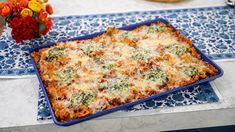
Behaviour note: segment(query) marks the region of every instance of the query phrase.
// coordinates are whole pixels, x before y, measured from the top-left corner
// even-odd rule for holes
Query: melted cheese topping
[[[92,39],[59,43],[52,47],[43,49],[38,52],[33,53],[33,59],[40,58],[37,63],[40,73],[50,97],[57,117],[62,121],[68,120],[84,116],[123,104],[161,92],[186,85],[207,77],[212,76],[217,72],[212,66],[202,61],[193,48],[190,41],[174,32],[172,28],[162,23],[158,23],[150,26],[143,26],[131,31],[124,31],[113,28],[108,30],[107,33]]]

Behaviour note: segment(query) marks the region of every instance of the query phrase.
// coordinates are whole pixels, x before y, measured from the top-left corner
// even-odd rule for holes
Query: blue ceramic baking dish
[[[59,122],[56,118],[53,110],[48,96],[46,90],[44,86],[38,70],[36,64],[32,58],[33,65],[35,69],[36,73],[46,99],[50,109],[54,123],[57,125],[62,126],[67,126],[72,125],[76,123],[82,122],[88,120],[113,112],[120,110],[125,109],[131,106],[153,99],[157,98],[160,96],[165,95],[178,91],[186,89],[191,87],[196,86],[200,84],[203,84],[216,79],[217,78],[222,76],[223,74],[223,70],[215,63],[211,60],[205,55],[197,48],[193,45],[197,51],[201,56],[202,59],[207,62],[213,66],[218,70],[218,74],[212,77],[201,80],[192,84],[177,88],[164,92],[157,94],[151,96],[146,98],[142,99],[126,104],[119,106],[106,110],[101,111],[91,115],[81,118],[76,119],[66,122]],[[131,30],[137,27],[144,25],[149,25],[153,23],[160,22],[170,25],[170,23],[164,19],[156,18],[155,20],[151,20],[128,26],[119,28],[119,29],[126,30]],[[105,32],[100,32],[90,35],[84,36],[62,41],[60,42],[75,40],[82,40],[92,38],[101,34]],[[30,53],[36,51],[40,50],[40,49],[49,47],[55,44],[56,43],[49,43],[51,44],[46,44],[41,46],[33,47],[34,48],[30,49]],[[172,26],[174,28],[175,32],[177,30]]]

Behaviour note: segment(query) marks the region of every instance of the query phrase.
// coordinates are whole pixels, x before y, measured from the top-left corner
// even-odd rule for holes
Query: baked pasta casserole
[[[179,31],[175,31],[171,26],[158,22],[148,26],[140,26],[130,31],[122,30],[113,27],[108,28],[106,32],[96,37],[89,39],[63,42],[59,42],[48,48],[44,48],[31,54],[36,64],[56,117],[61,122],[65,122],[86,116],[108,109],[138,100],[156,94],[169,90],[187,85],[209,77],[214,76],[219,73],[216,68],[201,59],[199,55],[189,39],[179,33]]]

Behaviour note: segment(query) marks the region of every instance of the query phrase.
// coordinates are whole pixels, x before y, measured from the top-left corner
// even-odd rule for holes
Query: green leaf
[[[46,29],[46,27],[42,22],[38,21],[39,27],[39,33]]]
[[[7,23],[8,22],[12,20],[13,18],[13,13],[11,13],[11,15],[7,17],[6,18]]]
[[[37,18],[37,16],[38,16],[36,12],[33,12],[33,13],[32,17]]]

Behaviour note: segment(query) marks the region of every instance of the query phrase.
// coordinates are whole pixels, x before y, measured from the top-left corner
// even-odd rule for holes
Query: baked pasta
[[[90,115],[103,110],[108,109],[156,94],[169,90],[187,85],[209,77],[214,76],[219,73],[213,66],[202,60],[200,56],[192,45],[191,41],[170,26],[160,22],[147,26],[141,26],[130,31],[120,30],[114,27],[108,28],[106,32],[96,37],[89,39],[63,42],[59,42],[48,48],[43,48],[36,52],[32,52],[32,56],[36,64],[56,117],[59,121],[64,122]]]

